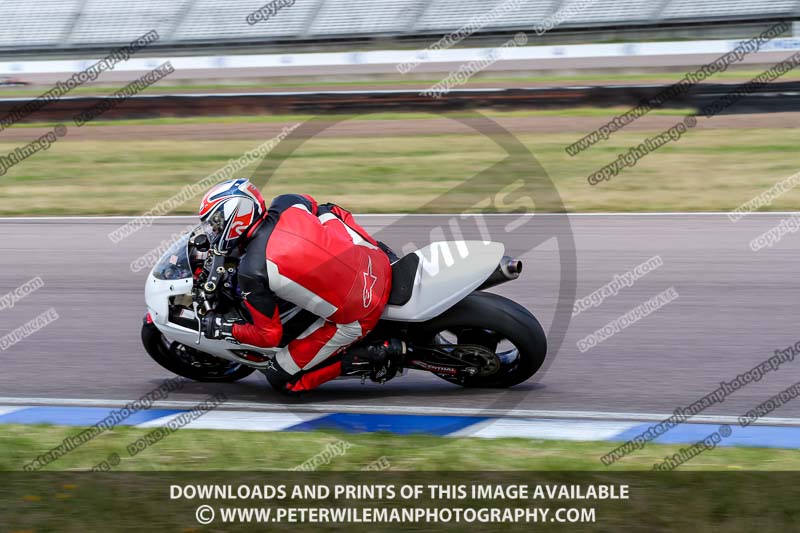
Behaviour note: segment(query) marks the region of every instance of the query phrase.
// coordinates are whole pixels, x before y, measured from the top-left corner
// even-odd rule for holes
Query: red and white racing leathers
[[[351,213],[333,204],[318,205],[311,196],[290,194],[276,197],[269,208],[264,220],[254,232],[240,263],[239,284],[245,303],[252,317],[252,324],[235,324],[232,335],[240,342],[262,347],[278,346],[283,333],[278,310],[278,299],[290,302],[316,315],[320,318],[278,352],[275,361],[280,369],[292,376],[285,388],[290,391],[308,390],[341,374],[341,363],[335,355],[367,334],[378,322],[391,290],[391,266],[386,254],[366,231],[356,223]]]

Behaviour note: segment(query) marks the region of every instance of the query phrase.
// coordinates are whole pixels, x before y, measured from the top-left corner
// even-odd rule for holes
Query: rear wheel
[[[256,369],[241,364],[229,361],[216,357],[179,343],[168,341],[153,323],[145,323],[142,328],[141,336],[144,347],[151,358],[164,368],[180,376],[199,382],[234,382],[250,375]]]
[[[546,336],[539,322],[527,309],[507,298],[491,293],[476,291],[440,316],[421,325],[415,336],[415,343],[432,347],[451,361],[458,361],[474,369],[472,376],[461,373],[457,376],[436,373],[443,379],[468,387],[503,388],[510,387],[525,381],[535,374],[544,362],[547,350]]]

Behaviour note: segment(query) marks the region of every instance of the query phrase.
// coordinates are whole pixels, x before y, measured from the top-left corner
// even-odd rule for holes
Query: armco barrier
[[[621,86],[488,89],[456,89],[437,99],[420,94],[419,90],[338,91],[324,92],[240,93],[137,95],[129,98],[103,115],[103,119],[242,115],[300,113],[344,113],[358,111],[439,111],[482,108],[505,109],[560,109],[572,107],[593,107],[634,106],[662,91],[666,85],[628,85]],[[800,82],[771,83],[748,96],[725,112],[738,113],[789,111],[800,111]],[[57,121],[71,121],[73,116],[111,97],[95,96],[64,97],[25,118],[26,122]],[[737,84],[698,84],[686,93],[665,103],[663,107],[700,109],[735,88]],[[27,103],[27,98],[0,98],[0,116],[4,116],[15,107]]]

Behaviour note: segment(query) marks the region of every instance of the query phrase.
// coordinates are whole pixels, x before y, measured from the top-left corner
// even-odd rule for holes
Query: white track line
[[[509,418],[539,418],[548,419],[656,422],[669,418],[672,414],[612,412],[594,411],[570,411],[514,409],[510,410],[496,409],[413,406],[369,406],[342,404],[310,405],[281,405],[247,402],[229,401],[220,406],[219,410],[241,411],[307,413],[403,414],[467,416]],[[114,399],[76,399],[21,397],[0,397],[0,405],[50,406],[101,407],[119,408],[135,400]],[[689,423],[728,424],[738,424],[737,416],[716,415],[696,415],[690,419]],[[197,401],[179,401],[168,400],[153,402],[152,409],[191,409],[197,405]],[[800,418],[776,418],[766,417],[759,420],[754,424],[778,426],[800,426]]]

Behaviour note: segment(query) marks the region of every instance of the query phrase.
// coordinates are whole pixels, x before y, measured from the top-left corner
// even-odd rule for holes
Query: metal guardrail
[[[133,96],[102,115],[102,120],[168,117],[227,116],[266,114],[300,114],[409,111],[453,111],[471,109],[494,109],[503,110],[526,109],[561,109],[579,107],[635,106],[663,91],[668,85],[627,85],[619,86],[489,89],[455,89],[439,98],[422,95],[419,90],[334,91],[326,92],[238,93],[143,95]],[[747,96],[727,110],[728,114],[761,112],[800,111],[800,82],[771,83]],[[111,97],[97,96],[62,97],[25,118],[24,122],[71,121],[73,116]],[[665,103],[662,107],[699,109],[737,88],[738,84],[698,84],[684,94]],[[26,98],[0,98],[0,118],[31,100]]]

